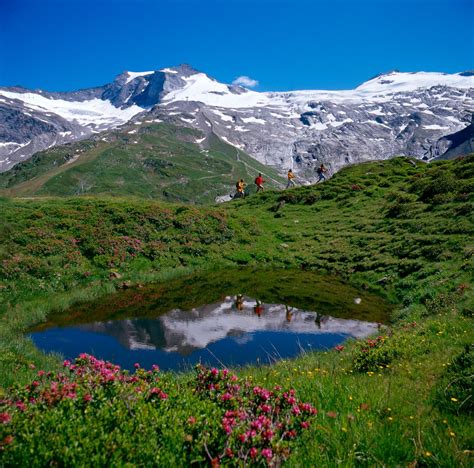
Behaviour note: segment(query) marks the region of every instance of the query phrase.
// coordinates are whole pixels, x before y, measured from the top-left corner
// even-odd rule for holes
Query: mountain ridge
[[[429,72],[404,73],[392,71],[378,75],[352,90],[329,91],[311,90],[280,92],[258,92],[239,86],[224,84],[186,64],[145,72],[124,71],[104,86],[69,92],[32,91],[19,87],[0,88],[0,173],[40,151],[58,145],[91,137],[95,134],[122,126],[127,123],[151,118],[198,129],[208,136],[210,130],[224,141],[244,151],[263,164],[271,166],[283,173],[291,166],[305,181],[315,181],[315,165],[325,163],[333,173],[348,164],[374,159],[384,159],[399,155],[408,155],[429,160],[440,156],[438,140],[469,125],[474,109],[474,76],[467,72],[452,74]]]

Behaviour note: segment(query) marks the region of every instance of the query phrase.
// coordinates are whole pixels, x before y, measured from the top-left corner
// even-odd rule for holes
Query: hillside
[[[200,131],[162,123],[143,122],[104,134],[99,137],[53,148],[37,154],[31,159],[17,165],[10,171],[0,174],[0,194],[25,197],[38,196],[108,195],[113,196],[133,196],[191,203],[214,202],[216,197],[233,193],[236,181],[243,177],[249,185],[250,191],[254,190],[253,181],[258,173],[262,172],[268,181],[267,186],[280,187],[284,181],[273,169],[265,167],[240,150],[218,139],[215,135],[203,136]]]
[[[34,449],[37,462],[58,464],[117,463],[176,465],[249,462],[253,452],[260,465],[284,462],[290,465],[349,466],[471,466],[472,378],[473,307],[474,157],[424,164],[404,157],[346,167],[324,184],[282,191],[270,191],[228,204],[198,207],[149,200],[100,197],[80,197],[27,200],[0,198],[4,222],[0,226],[0,387],[6,398],[1,404],[3,423],[0,427],[4,464],[24,464]],[[353,285],[377,293],[394,304],[391,322],[378,339],[348,343],[344,350],[305,354],[299,358],[264,367],[239,369],[234,382],[230,374],[201,371],[178,375],[138,370],[132,376],[83,356],[74,369],[62,371],[58,357],[42,355],[23,334],[28,327],[44,322],[50,313],[67,310],[70,305],[102,297],[118,289],[177,279],[196,270],[219,277],[218,270],[244,267],[266,269],[303,269],[333,274]],[[263,415],[261,396],[274,387],[282,406],[271,396],[271,414],[287,415],[294,432],[270,443],[263,434],[253,440],[257,453],[239,431],[250,430],[243,421],[233,433],[231,419],[242,404],[253,422]],[[51,394],[57,380],[61,389],[74,389],[74,397]],[[298,408],[285,406],[294,389]],[[112,373],[117,380],[113,385],[101,380]],[[38,377],[38,369],[53,372]],[[36,394],[38,405],[28,400]]]

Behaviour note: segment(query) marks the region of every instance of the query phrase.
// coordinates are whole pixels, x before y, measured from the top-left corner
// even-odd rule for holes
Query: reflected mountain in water
[[[257,300],[239,295],[235,297],[227,296],[223,302],[206,305],[187,311],[175,309],[154,319],[131,319],[100,322],[76,326],[84,331],[104,334],[115,338],[126,348],[132,350],[153,350],[158,349],[170,353],[177,353],[182,356],[188,356],[197,350],[206,348],[211,344],[229,338],[242,345],[253,340],[256,332],[278,332],[295,335],[304,334],[336,334],[348,337],[363,338],[377,331],[377,324],[363,321],[334,318],[280,304],[262,304]]]

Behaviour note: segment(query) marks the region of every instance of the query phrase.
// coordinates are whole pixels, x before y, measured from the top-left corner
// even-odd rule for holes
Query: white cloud
[[[231,84],[244,86],[250,88],[258,86],[259,82],[247,76],[239,76],[239,77],[235,79]]]

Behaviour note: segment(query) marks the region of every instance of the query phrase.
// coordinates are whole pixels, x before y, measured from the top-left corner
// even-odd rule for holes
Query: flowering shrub
[[[309,404],[298,401],[293,390],[284,391],[279,387],[269,390],[252,384],[225,370],[197,368],[197,375],[183,384],[168,375],[160,373],[157,365],[148,371],[135,364],[135,372],[130,373],[113,364],[82,353],[74,362],[64,361],[64,371],[57,373],[38,371],[35,380],[25,386],[11,389],[7,397],[0,401],[0,452],[6,465],[25,465],[31,457],[31,448],[35,447],[35,462],[40,465],[53,463],[61,465],[90,464],[94,465],[131,463],[181,466],[193,463],[242,463],[278,464],[289,456],[292,441],[309,427],[317,411]]]
[[[221,419],[221,428],[225,440],[220,452],[213,457],[214,464],[238,459],[247,462],[265,462],[269,464],[278,464],[290,454],[289,442],[310,426],[312,420],[317,411],[312,405],[297,400],[293,389],[284,392],[278,385],[271,390],[258,386],[253,385],[248,381],[240,381],[238,377],[227,370],[207,369],[198,365],[197,370],[197,385],[195,391],[202,396],[218,403],[225,411]]]
[[[385,367],[391,363],[398,353],[393,346],[390,346],[388,338],[383,336],[379,336],[374,339],[366,339],[357,344],[357,349],[354,355],[353,364],[353,370],[364,372],[367,371],[375,371]]]

